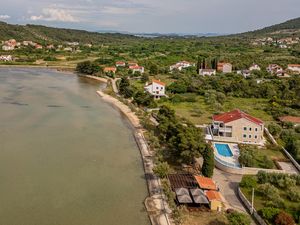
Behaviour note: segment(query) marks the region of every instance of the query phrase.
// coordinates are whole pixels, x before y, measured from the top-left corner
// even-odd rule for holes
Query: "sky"
[[[82,29],[92,31],[105,30],[126,31],[134,33],[215,33],[224,34],[244,32],[283,22],[289,19],[300,17],[300,0],[7,0],[0,0],[1,5],[0,10],[0,20],[8,23],[17,24],[40,24],[49,26]]]

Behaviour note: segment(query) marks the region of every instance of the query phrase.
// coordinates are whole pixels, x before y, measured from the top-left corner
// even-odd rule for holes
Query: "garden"
[[[252,176],[248,175],[244,176],[240,184],[240,187],[243,193],[250,202],[252,197],[252,189],[254,189],[254,207],[258,212],[261,217],[269,224],[283,225],[293,225],[296,223],[300,223],[300,175],[291,175],[276,173],[271,173],[259,172],[257,176]]]

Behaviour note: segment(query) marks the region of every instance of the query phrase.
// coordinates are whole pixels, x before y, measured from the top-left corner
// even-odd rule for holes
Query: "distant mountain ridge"
[[[120,42],[124,42],[129,39],[137,38],[141,37],[145,38],[162,37],[190,37],[188,36],[197,37],[210,37],[219,36],[222,34],[212,33],[196,33],[192,34],[182,33],[172,33],[168,34],[152,33],[132,33],[124,31],[105,30],[97,32],[92,32],[81,30],[49,27],[40,25],[15,25],[6,23],[0,21],[0,41],[7,40],[13,38],[19,41],[30,40],[38,42],[50,42],[54,43],[69,42],[92,43],[97,44],[101,43]],[[285,32],[296,33],[300,33],[300,17],[298,18],[292,19],[285,22],[260,29],[239,34],[226,35],[222,35],[223,37],[228,36],[255,36],[276,33],[281,34]]]

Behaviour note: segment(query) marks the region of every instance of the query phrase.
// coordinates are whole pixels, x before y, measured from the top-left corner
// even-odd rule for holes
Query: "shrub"
[[[251,220],[250,220],[249,216],[243,213],[236,212],[232,212],[234,213],[227,214],[227,218],[230,224],[231,225],[249,225],[251,224]]]
[[[287,198],[294,202],[299,202],[300,204],[300,192],[298,188],[294,187],[289,187],[287,193]]]
[[[240,183],[240,187],[252,188],[256,188],[257,184],[257,180],[255,176],[243,176],[242,181]]]
[[[275,223],[277,225],[294,225],[295,223],[294,219],[293,218],[292,216],[287,213],[283,211],[281,212],[276,216]]]
[[[253,167],[255,163],[255,162],[252,149],[244,149],[246,150],[241,150],[240,154],[239,159],[240,164],[247,167]]]
[[[271,134],[276,137],[279,137],[282,131],[282,130],[281,126],[273,122],[268,125],[268,129]]]
[[[163,163],[158,163],[153,169],[154,173],[161,178],[166,178],[167,176],[170,172],[170,167],[167,162],[161,162]]]
[[[275,201],[280,198],[279,190],[275,187],[269,183],[265,183],[267,184],[262,184],[258,186],[258,191],[266,200]]]
[[[281,209],[270,207],[265,207],[258,211],[258,212],[262,217],[264,219],[269,221],[269,222],[273,223],[277,215],[279,214],[280,210]]]

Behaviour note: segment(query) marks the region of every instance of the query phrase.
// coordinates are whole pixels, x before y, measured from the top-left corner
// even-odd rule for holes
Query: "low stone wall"
[[[242,192],[238,186],[238,195],[240,199],[246,207],[250,214],[251,214],[252,210],[252,208],[251,204],[247,199]],[[260,216],[255,209],[254,207],[252,215],[254,219],[255,219],[258,224],[263,225],[267,225],[267,224]]]
[[[219,169],[228,173],[242,175],[257,175],[259,171],[263,171],[267,173],[275,173],[294,174],[298,174],[295,172],[291,172],[284,170],[268,169],[258,168],[244,167],[240,168],[236,167],[231,167],[224,164],[215,158],[215,166]]]

